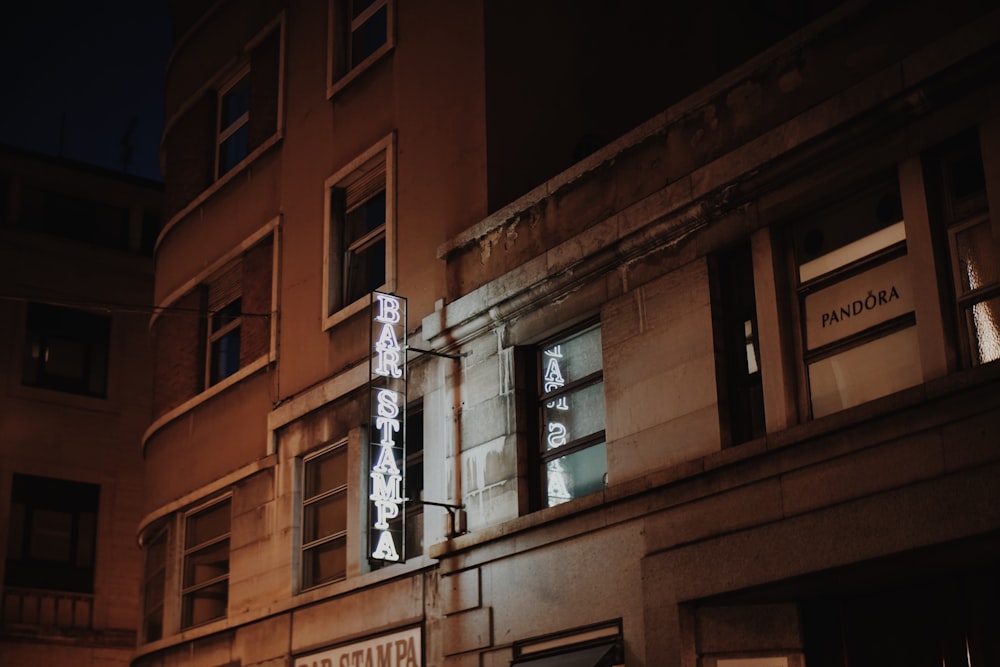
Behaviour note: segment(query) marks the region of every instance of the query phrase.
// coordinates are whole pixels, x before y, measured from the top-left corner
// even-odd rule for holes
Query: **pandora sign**
[[[369,454],[370,467],[369,500],[369,555],[372,560],[398,562],[403,560],[404,502],[406,371],[405,357],[406,343],[406,300],[394,295],[376,292],[372,295],[372,317],[371,326]]]

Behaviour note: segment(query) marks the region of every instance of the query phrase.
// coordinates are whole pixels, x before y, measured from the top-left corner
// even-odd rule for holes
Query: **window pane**
[[[542,417],[544,450],[550,450],[603,430],[604,422],[603,381],[574,392],[559,396],[542,404]]]
[[[606,459],[606,444],[602,442],[586,449],[550,461],[545,464],[547,499],[546,505],[550,507],[600,490],[605,488],[607,468]]]
[[[310,460],[305,463],[305,486],[304,495],[307,500],[322,492],[336,489],[346,485],[347,481],[347,450],[346,446],[341,446],[319,457]]]
[[[225,616],[228,602],[228,581],[223,581],[185,595],[184,600],[182,625],[186,627],[199,624]]]
[[[245,76],[225,93],[222,97],[220,112],[220,129],[224,130],[231,125],[245,113],[249,112],[250,86],[250,82],[249,75]]]
[[[162,607],[164,596],[165,573],[161,571],[149,579],[144,586],[144,615],[149,615],[152,611]]]
[[[385,283],[386,279],[386,245],[384,237],[377,242],[365,249],[355,253],[349,253],[347,258],[348,266],[347,283],[344,303],[349,304],[377,289]]]
[[[347,502],[346,493],[339,493],[312,503],[304,507],[303,528],[303,543],[308,543],[326,536],[346,531],[347,525]]]
[[[960,278],[963,293],[1000,282],[1000,262],[992,238],[990,222],[987,218],[978,224],[957,233],[955,237],[958,257]]]
[[[387,7],[384,6],[378,10],[365,22],[353,32],[351,44],[351,60],[352,66],[356,66],[386,43],[387,39],[388,12]]]
[[[971,349],[974,363],[981,364],[1000,359],[1000,296],[998,296],[975,304],[966,310],[967,331],[969,332]]]
[[[210,383],[214,384],[237,372],[240,366],[240,327],[236,327],[214,341],[211,347],[211,364]]]
[[[229,570],[229,540],[227,539],[206,548],[190,554],[185,558],[184,586],[188,587],[197,585],[227,574]]]
[[[32,531],[29,549],[29,558],[34,559],[68,563],[72,561],[72,541],[73,515],[68,512],[57,511],[45,509],[35,509],[32,514]]]
[[[28,304],[22,380],[24,385],[94,396],[104,396],[106,392],[107,366],[107,353],[110,331],[110,319],[105,316],[42,304]]]
[[[346,245],[349,246],[366,234],[377,229],[386,223],[386,194],[384,190],[353,209],[345,215],[345,233]]]
[[[920,383],[922,379],[916,327],[910,327],[810,364],[808,369],[813,413],[814,417],[819,417],[890,394],[894,392]]]
[[[233,168],[249,154],[249,124],[245,124],[230,135],[220,144],[219,163],[219,175],[221,176]]]
[[[241,313],[241,298],[238,298],[211,314],[211,331],[215,332],[238,319]]]
[[[344,578],[346,574],[346,536],[322,544],[304,551],[303,556],[303,583],[305,587],[317,585],[325,582]]]
[[[230,502],[222,502],[187,518],[185,547],[190,548],[225,534],[229,532],[230,513]]]
[[[546,394],[555,391],[566,384],[580,379],[600,370],[602,366],[601,335],[600,329],[596,327],[555,343],[545,348],[542,355],[542,393]]]

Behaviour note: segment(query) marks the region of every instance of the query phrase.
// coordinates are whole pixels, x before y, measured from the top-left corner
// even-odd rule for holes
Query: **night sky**
[[[161,180],[158,152],[163,125],[163,78],[172,39],[168,0],[92,0],[88,2],[64,0],[16,0],[6,3],[0,22],[0,143],[52,155],[56,155],[147,178]],[[131,136],[131,155],[127,155],[122,140]]]

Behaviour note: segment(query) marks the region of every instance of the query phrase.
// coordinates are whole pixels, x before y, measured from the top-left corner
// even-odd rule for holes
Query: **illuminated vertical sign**
[[[546,449],[554,449],[565,445],[570,439],[569,430],[564,421],[568,421],[568,415],[559,413],[570,411],[567,394],[548,401],[545,405],[548,418],[546,424]],[[568,487],[568,474],[560,457],[548,462],[546,466],[548,479],[547,490],[548,501],[550,506],[571,500],[572,496]],[[560,389],[566,384],[561,365],[563,358],[562,344],[558,344],[543,352],[543,392],[547,394]]]
[[[406,360],[406,301],[402,297],[375,291],[372,295],[371,322],[369,455],[369,557],[373,560],[396,562],[404,561],[405,447]]]

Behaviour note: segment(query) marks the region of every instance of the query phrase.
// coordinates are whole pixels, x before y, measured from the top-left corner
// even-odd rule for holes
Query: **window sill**
[[[324,317],[322,324],[322,330],[328,330],[343,322],[366,309],[371,304],[371,295],[366,295],[347,306],[336,311]],[[385,289],[383,285],[380,290]]]
[[[267,366],[272,360],[271,355],[262,355],[261,357],[243,367],[234,374],[215,384],[160,416],[149,426],[143,435],[141,443],[141,448],[144,454],[147,443],[157,432],[168,424],[246,378],[256,373]]]
[[[363,74],[374,67],[382,58],[394,50],[394,43],[390,40],[366,58],[356,66],[334,81],[331,73],[326,93],[327,99],[331,100],[335,97]]]
[[[173,228],[212,197],[220,190],[241,174],[245,172],[250,165],[276,145],[280,143],[283,137],[282,131],[278,131],[249,154],[221,177],[217,179],[165,223],[155,243],[154,250],[154,255],[164,240]]]
[[[607,511],[606,519],[598,522],[601,527],[633,519],[650,511],[650,504],[643,497],[698,476],[794,447],[832,438],[850,440],[852,449],[861,450],[891,440],[886,431],[894,421],[913,431],[934,428],[936,424],[958,419],[956,412],[974,414],[983,410],[982,404],[1000,406],[1000,360],[984,365],[957,371],[896,393],[776,432],[736,446],[723,449],[651,472],[644,477],[613,484],[605,489],[551,508],[542,509],[429,546],[427,552],[431,558],[441,560],[514,535],[539,529],[558,521],[576,521],[580,527],[578,531],[559,529],[538,537],[539,543],[565,539],[593,530],[595,523],[586,517],[595,511]],[[698,488],[678,489],[679,495],[672,495],[670,502],[655,507],[666,510],[675,504],[695,501],[702,497]],[[871,437],[858,438],[850,432],[867,425],[872,425]],[[917,414],[928,421],[921,425],[913,425]],[[926,406],[945,403],[940,410],[927,410]],[[876,429],[872,423],[879,421],[883,424]],[[721,492],[726,489],[713,487],[713,492]],[[984,386],[989,391],[977,391]]]

